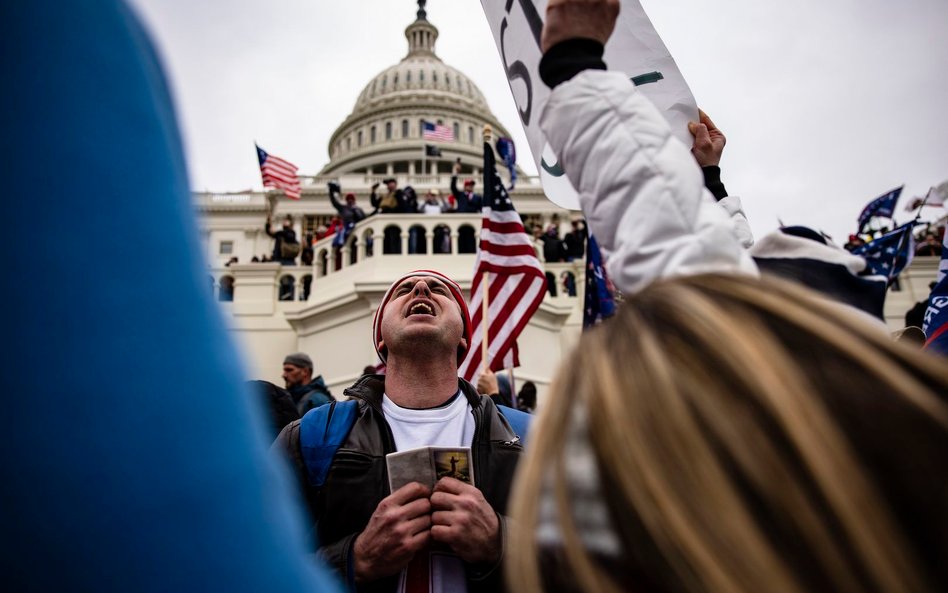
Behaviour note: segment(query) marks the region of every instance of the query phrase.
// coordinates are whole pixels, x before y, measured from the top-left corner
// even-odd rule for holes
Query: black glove
[[[329,183],[328,181],[328,186],[330,193],[341,193],[341,188],[340,186],[337,182],[331,181]]]

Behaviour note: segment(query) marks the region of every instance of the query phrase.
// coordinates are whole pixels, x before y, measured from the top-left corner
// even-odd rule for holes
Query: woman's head
[[[840,308],[786,282],[713,275],[662,281],[627,299],[616,318],[584,336],[551,389],[515,489],[513,513],[525,528],[513,536],[511,574],[520,589],[533,590],[538,585],[537,554],[557,554],[568,580],[586,590],[622,590],[635,583],[652,592],[863,591],[934,591],[945,584],[940,559],[948,553],[948,471],[947,364],[890,342],[875,327],[855,325]],[[576,460],[563,434],[584,434],[621,552],[613,558],[590,555],[580,543],[588,501],[576,498]],[[555,522],[560,543],[555,550],[537,548],[538,498],[557,508],[538,521]],[[623,567],[623,574],[602,569],[606,565]]]

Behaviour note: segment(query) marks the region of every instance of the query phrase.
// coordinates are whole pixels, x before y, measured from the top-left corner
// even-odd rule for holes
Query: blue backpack
[[[325,482],[334,456],[354,424],[358,411],[358,400],[353,400],[331,402],[309,411],[301,420],[300,429],[300,440],[302,456],[306,466],[310,484],[315,487],[321,487]],[[525,447],[531,419],[530,414],[506,406],[496,405],[498,409],[511,426],[523,446]]]

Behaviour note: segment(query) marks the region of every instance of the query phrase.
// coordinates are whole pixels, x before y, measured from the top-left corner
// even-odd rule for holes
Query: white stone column
[[[256,263],[252,264],[235,264],[228,268],[234,279],[234,305],[233,310],[235,315],[272,315],[275,310],[275,304],[278,298],[279,278],[282,267],[279,263],[271,263],[263,264]]]

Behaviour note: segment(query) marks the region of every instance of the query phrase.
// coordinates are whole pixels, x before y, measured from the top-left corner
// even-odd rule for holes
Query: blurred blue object
[[[285,469],[269,457],[261,408],[244,386],[240,361],[211,297],[192,210],[180,138],[166,81],[149,39],[130,9],[116,0],[33,0],[4,4],[2,11],[2,126],[5,136],[2,170],[10,219],[3,234],[7,267],[3,306],[7,313],[3,382],[3,459],[2,506],[4,590],[13,591],[336,591],[335,578],[309,560],[304,518]]]

